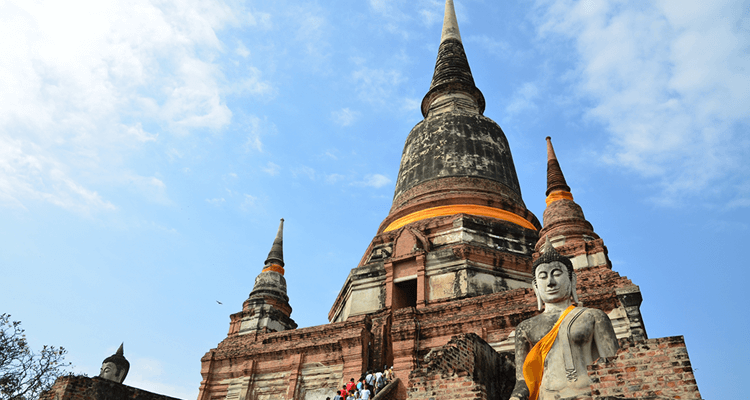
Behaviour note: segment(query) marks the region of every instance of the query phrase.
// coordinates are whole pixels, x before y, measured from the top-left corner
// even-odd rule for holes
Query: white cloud
[[[170,160],[171,161],[175,161],[175,160],[183,158],[184,154],[179,150],[175,148],[171,147],[173,148],[168,148],[165,153]]]
[[[716,234],[726,235],[730,235],[734,236],[738,234],[738,232],[748,230],[749,227],[747,223],[739,222],[735,220],[731,221],[711,219],[706,224],[705,229],[712,232]]]
[[[406,98],[402,99],[402,104],[400,108],[403,111],[420,111],[421,109],[421,105],[422,99],[420,98]]]
[[[216,78],[219,74],[216,66],[207,63],[201,60],[193,58],[187,58],[180,61],[180,65],[176,71],[179,78],[173,80],[163,89],[168,96],[165,102],[158,112],[161,118],[171,123],[172,128],[181,133],[191,129],[200,128],[219,129],[227,125],[231,121],[232,113],[222,100],[219,87]]]
[[[243,201],[241,205],[240,204],[240,209],[243,211],[248,211],[256,207],[257,203],[257,197],[248,194],[244,194]]]
[[[275,97],[276,91],[271,83],[261,77],[262,73],[257,67],[249,66],[244,77],[230,83],[224,90],[225,93],[240,94],[250,94],[265,100]]]
[[[270,30],[273,26],[272,18],[271,14],[262,12],[247,12],[245,21],[251,26],[257,27],[263,30]]]
[[[301,18],[297,21],[298,23],[297,39],[307,43],[309,51],[314,52],[317,47],[316,45],[318,41],[324,34],[325,28],[327,24],[325,18],[318,14],[320,13],[320,9],[313,10],[309,8],[303,8],[298,14]]]
[[[429,27],[439,23],[442,24],[444,15],[444,2],[436,0],[429,0],[427,1],[422,1],[420,5],[419,14],[424,25]]]
[[[539,95],[539,90],[536,84],[530,82],[526,82],[519,87],[515,92],[510,102],[506,107],[506,114],[509,116],[514,116],[526,111],[532,111],[537,109],[535,102]]]
[[[400,71],[391,69],[391,70],[364,67],[352,73],[352,77],[356,83],[359,96],[362,100],[372,104],[379,104],[383,105],[391,103],[394,103],[394,99],[398,87],[407,80],[402,75]]]
[[[310,69],[327,68],[324,63],[328,58],[330,51],[330,44],[327,39],[330,25],[325,16],[323,8],[312,3],[307,3],[297,2],[294,7],[289,7],[287,16],[290,30],[294,30],[295,36],[295,41],[301,45],[304,52],[304,62]]]
[[[158,137],[158,134],[150,134],[144,131],[140,122],[138,122],[133,126],[129,126],[122,124],[120,126],[125,132],[128,135],[132,136],[135,140],[139,142],[143,142],[156,141]]]
[[[55,185],[63,186],[63,190],[57,190],[54,192],[71,194],[74,196],[66,196],[60,197],[56,195],[45,196],[49,201],[62,207],[85,212],[89,210],[91,205],[94,210],[113,210],[117,208],[108,201],[103,200],[97,192],[86,189],[71,179],[63,172],[56,169],[50,170],[50,177]]]
[[[99,183],[108,180],[121,181],[124,174],[122,162],[133,150],[159,142],[159,135],[149,132],[146,126],[159,126],[174,133],[187,134],[197,129],[213,131],[226,127],[232,119],[232,113],[224,102],[221,89],[222,73],[213,62],[213,55],[223,50],[215,31],[238,23],[231,9],[223,2],[205,3],[189,0],[158,2],[147,0],[97,2],[71,1],[63,3],[49,2],[8,1],[0,3],[0,67],[0,138],[14,156],[4,161],[0,173],[3,203],[19,205],[30,199],[42,199],[65,208],[78,210],[113,209],[114,205],[100,196],[82,176],[96,176]],[[262,86],[254,85],[256,92],[264,90]]]
[[[267,167],[262,168],[263,171],[272,176],[277,176],[280,170],[280,166],[272,162],[268,162],[266,166]]]
[[[385,28],[393,33],[403,35],[407,35],[407,33],[392,23],[399,22],[414,23],[414,16],[418,16],[418,21],[427,27],[442,23],[444,14],[444,8],[445,2],[442,0],[419,0],[411,2],[406,2],[391,0],[369,0],[370,7],[377,13],[389,20],[393,22]],[[461,15],[466,13],[457,13]]]
[[[240,41],[238,41],[237,47],[235,51],[236,54],[244,58],[248,58],[249,57],[251,53],[250,52],[244,44]]]
[[[346,178],[345,177],[345,176],[340,174],[334,173],[326,176],[325,181],[329,184],[334,184]]]
[[[253,73],[249,76],[244,78],[238,83],[237,87],[241,89],[246,93],[258,95],[264,95],[267,97],[274,95],[274,88],[270,83],[266,81],[260,80],[258,74]],[[255,72],[258,69],[252,69],[251,71]]]
[[[225,201],[225,199],[223,198],[214,198],[212,199],[206,199],[205,201],[210,204],[217,207],[222,205]]]
[[[387,177],[383,175],[379,174],[367,174],[362,181],[354,183],[355,185],[360,186],[364,186],[376,188],[380,188],[391,183],[391,180]]]
[[[166,186],[163,181],[155,177],[146,177],[133,174],[126,174],[125,179],[130,184],[132,184],[139,194],[145,197],[149,201],[159,204],[166,205],[172,204],[167,195],[166,190]]]
[[[713,193],[731,190],[729,183],[739,176],[746,182],[750,178],[743,166],[750,144],[741,138],[750,128],[750,54],[746,51],[750,44],[750,25],[742,22],[748,6],[740,1],[662,1],[651,3],[572,1],[538,1],[542,15],[538,20],[541,37],[570,39],[581,60],[575,72],[574,91],[594,103],[584,112],[587,117],[604,125],[611,137],[607,161],[634,170],[659,182],[659,190],[654,200],[660,203],[673,204],[693,195],[709,196]]]
[[[356,111],[351,110],[348,108],[343,108],[343,109],[331,112],[331,116],[334,122],[338,125],[344,127],[352,125],[359,117],[360,113]]]
[[[247,134],[244,146],[246,151],[255,150],[261,152],[263,151],[263,145],[260,137],[267,134],[273,134],[277,131],[275,125],[266,119],[262,119],[256,116],[251,115],[243,122],[243,126]]]
[[[95,191],[86,188],[79,184],[66,172],[66,166],[59,162],[46,151],[33,143],[25,140],[7,138],[0,135],[0,205],[9,206],[19,208],[25,208],[23,200],[32,200],[46,202],[76,212],[86,214],[93,211],[114,210],[117,208],[112,203],[104,199]]]
[[[294,177],[300,177],[300,176],[309,178],[311,180],[315,180],[316,178],[316,171],[312,168],[304,165],[299,167],[292,169],[292,173]]]
[[[732,195],[729,202],[726,206],[727,209],[730,210],[737,208],[743,208],[750,207],[750,181],[745,181],[740,184],[736,185],[733,189],[733,197]]]
[[[384,14],[392,14],[393,10],[392,6],[393,0],[369,0],[370,5],[376,12]]]
[[[463,38],[464,43],[470,42],[478,44],[482,48],[484,52],[492,54],[498,57],[509,57],[513,56],[512,49],[508,42],[503,40],[498,40],[497,38],[484,35],[473,35]]]

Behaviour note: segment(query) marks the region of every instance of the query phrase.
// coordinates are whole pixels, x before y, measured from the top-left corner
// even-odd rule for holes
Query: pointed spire
[[[543,216],[543,227],[539,232],[540,239],[535,246],[536,252],[541,252],[540,259],[547,256],[550,239],[561,245],[556,250],[572,261],[576,269],[593,266],[605,266],[611,269],[611,263],[608,258],[606,249],[601,238],[596,234],[590,222],[586,220],[581,206],[575,202],[564,177],[551,142],[551,138],[547,136],[547,156],[548,160],[547,175],[546,207]]]
[[[445,8],[445,12],[442,33],[441,39],[441,43],[449,39],[457,39],[460,43],[461,38],[455,12],[453,0],[446,0]]]
[[[283,228],[284,220],[283,217],[280,221],[280,223],[276,237],[274,241],[271,249],[265,262],[265,266],[268,267],[271,265],[277,265],[281,267],[285,266],[284,265],[283,256]]]
[[[566,182],[558,161],[551,142],[551,137],[546,137],[547,145],[547,156],[548,160],[547,167],[547,186],[546,195],[550,196],[551,193],[559,191],[569,194],[572,201],[572,196],[570,193],[570,188]]]
[[[430,89],[423,99],[421,109],[425,118],[434,110],[441,112],[457,109],[482,114],[485,107],[485,101],[481,92],[475,85],[461,39],[455,12],[453,0],[446,0],[445,13],[439,50],[433,77]]]
[[[124,342],[122,342],[115,354],[116,355],[122,357],[124,357],[124,349],[123,351]]]

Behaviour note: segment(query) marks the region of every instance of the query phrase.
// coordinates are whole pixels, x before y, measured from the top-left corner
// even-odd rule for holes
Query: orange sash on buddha
[[[564,311],[550,331],[531,349],[524,362],[523,367],[523,376],[530,393],[528,400],[537,400],[542,380],[545,359],[555,341],[561,324],[564,318],[576,307],[573,303]]]

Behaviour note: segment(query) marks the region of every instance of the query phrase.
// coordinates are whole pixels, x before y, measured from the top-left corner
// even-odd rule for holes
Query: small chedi
[[[544,312],[520,323],[515,331],[516,384],[511,400],[552,400],[589,394],[591,381],[587,373],[587,367],[600,357],[614,357],[619,346],[612,323],[604,311],[577,306],[576,277],[571,261],[557,252],[547,238],[541,255],[533,264],[533,289],[536,295],[538,308]]]
[[[122,384],[126,377],[130,367],[129,361],[124,356],[124,348],[123,350],[124,343],[121,343],[116,353],[106,358],[102,363],[99,377],[108,380]]]
[[[231,316],[233,331],[243,335],[258,332],[277,332],[297,328],[297,324],[289,317],[292,311],[287,294],[284,266],[283,247],[283,232],[284,218],[280,220],[278,231],[261,272],[256,278],[254,286],[248,298],[243,304],[243,310]]]

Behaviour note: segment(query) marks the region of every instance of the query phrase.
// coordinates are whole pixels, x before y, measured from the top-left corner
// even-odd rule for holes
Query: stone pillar
[[[348,382],[350,378],[354,377],[356,381],[369,363],[367,345],[371,339],[370,334],[371,322],[368,316],[361,315],[350,318],[346,321],[363,327],[357,336],[352,336],[339,340],[343,362],[343,377],[344,381]]]
[[[640,311],[640,306],[642,302],[642,296],[639,287],[634,285],[621,288],[616,290],[617,297],[625,309],[628,319],[630,322],[630,329],[633,340],[637,343],[648,339],[647,335]]]
[[[290,371],[291,371],[288,381],[289,382],[287,391],[286,398],[291,400],[297,398],[297,394],[300,377],[300,373],[302,361],[304,357],[302,353],[298,353],[292,356]]]
[[[396,376],[401,378],[394,397],[399,399],[406,398],[406,388],[409,383],[408,378],[410,371],[418,368],[419,362],[418,358],[419,354],[420,324],[418,318],[418,314],[415,308],[410,307],[393,311],[393,322],[391,330],[393,351],[393,366]]]
[[[393,309],[394,273],[394,267],[392,261],[384,262],[384,268],[386,272],[385,285],[386,292],[385,301],[385,309]]]
[[[391,345],[389,335],[391,327],[392,316],[390,312],[382,312],[372,317],[372,325],[370,338],[372,345],[370,346],[371,350],[369,356],[368,369],[381,371],[384,365],[392,365]]]
[[[426,300],[428,297],[427,291],[429,286],[426,281],[425,270],[425,261],[426,257],[424,253],[416,256],[417,272],[417,293],[416,308],[423,308],[426,304]]]
[[[216,350],[212,349],[201,359],[201,370],[200,372],[203,379],[200,384],[198,400],[210,400],[210,391],[208,388],[208,382],[210,381],[211,375],[213,372],[213,367],[215,354]]]
[[[257,363],[252,359],[250,359],[245,362],[245,368],[243,371],[243,375],[249,378],[245,392],[242,398],[247,399],[251,399],[250,395],[253,391],[255,384],[255,377],[256,367]]]

